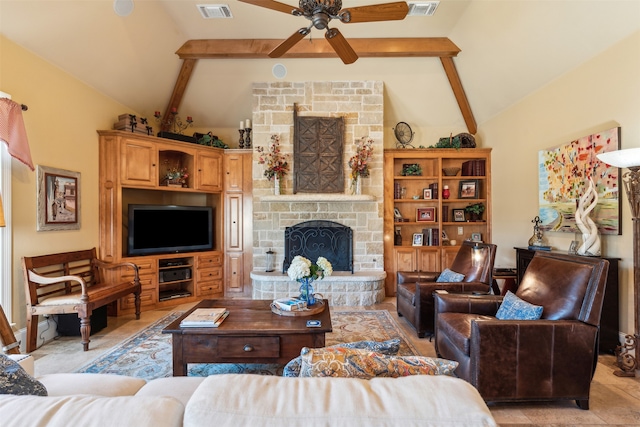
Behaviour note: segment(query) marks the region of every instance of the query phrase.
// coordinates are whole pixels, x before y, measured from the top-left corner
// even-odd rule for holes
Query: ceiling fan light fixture
[[[229,6],[225,4],[198,4],[196,6],[203,17],[203,18],[208,19],[233,18],[231,11]]]
[[[408,2],[409,10],[407,16],[433,16],[439,4],[439,1],[429,1],[427,2]]]

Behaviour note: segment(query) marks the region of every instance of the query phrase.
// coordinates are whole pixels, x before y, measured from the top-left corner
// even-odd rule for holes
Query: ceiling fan
[[[342,0],[299,0],[299,8],[271,0],[239,0],[239,1],[298,16],[303,16],[312,22],[309,26],[301,28],[271,51],[268,56],[272,58],[277,58],[282,56],[309,33],[313,27],[321,30],[326,28],[325,37],[337,54],[345,64],[351,64],[357,60],[358,56],[341,33],[337,28],[329,28],[329,22],[333,19],[337,19],[343,23],[355,23],[394,20],[401,20],[405,18],[408,12],[408,4],[403,1],[342,9]]]

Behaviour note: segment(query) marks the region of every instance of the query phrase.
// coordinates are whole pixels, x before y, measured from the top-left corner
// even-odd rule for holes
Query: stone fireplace
[[[292,193],[292,172],[282,182],[283,194],[275,196],[272,183],[263,176],[264,167],[256,162],[258,156],[254,154],[253,175],[253,270],[251,274],[254,299],[274,299],[298,294],[299,284],[283,273],[285,257],[285,229],[301,222],[316,220],[335,222],[351,229],[353,237],[352,258],[353,271],[337,271],[331,276],[314,283],[314,288],[333,305],[367,305],[382,301],[384,297],[383,220],[383,83],[375,81],[352,82],[288,82],[254,83],[253,88],[253,145],[267,147],[272,134],[279,134],[281,151],[293,155],[293,109],[296,102],[299,116],[344,117],[345,129],[344,177],[349,177],[348,159],[355,153],[355,142],[365,135],[374,139],[374,157],[370,165],[370,177],[363,180],[363,195],[351,195],[349,178],[345,180],[345,188],[342,194]],[[266,273],[266,252],[271,249],[275,254],[276,272]]]

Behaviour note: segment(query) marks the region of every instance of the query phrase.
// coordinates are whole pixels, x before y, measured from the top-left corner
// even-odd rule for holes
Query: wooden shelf
[[[384,153],[384,231],[386,284],[387,295],[396,295],[396,271],[439,271],[450,266],[461,242],[471,238],[471,233],[479,233],[484,241],[491,242],[491,149],[387,149]],[[465,221],[454,222],[452,209],[463,209],[470,204],[482,203],[486,206],[482,221],[477,222]],[[484,160],[485,175],[479,176],[458,175],[454,176],[443,175],[442,169],[446,167],[459,167],[462,172],[464,163],[471,160]],[[461,181],[478,181],[476,198],[459,198],[459,188]],[[432,239],[438,239],[437,244],[418,246],[412,246],[414,234],[422,234],[423,229],[435,230],[431,233]],[[435,221],[416,221],[419,208],[435,208]],[[424,173],[420,176],[405,176],[400,174],[406,164],[418,164]],[[423,199],[424,188],[438,188],[438,193],[430,199]],[[447,199],[441,199],[442,187],[448,185],[451,196]],[[405,188],[405,198],[397,198],[396,185]],[[408,221],[398,222],[394,221],[396,209]],[[395,245],[395,233],[399,229],[403,245]],[[457,246],[450,246],[444,239],[445,233],[449,240],[457,240]],[[415,194],[421,198],[414,199]]]

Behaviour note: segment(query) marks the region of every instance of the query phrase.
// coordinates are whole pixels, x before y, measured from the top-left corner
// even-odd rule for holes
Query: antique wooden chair
[[[135,297],[136,320],[140,318],[140,296],[141,288],[137,265],[130,263],[107,263],[98,259],[95,247],[93,249],[31,257],[23,257],[22,261],[27,305],[27,338],[26,349],[29,353],[37,348],[38,315],[54,314],[77,313],[80,320],[80,329],[84,351],[88,351],[90,332],[90,318],[93,310],[133,293]],[[133,280],[117,280],[120,276],[116,271],[123,268],[133,269]]]

